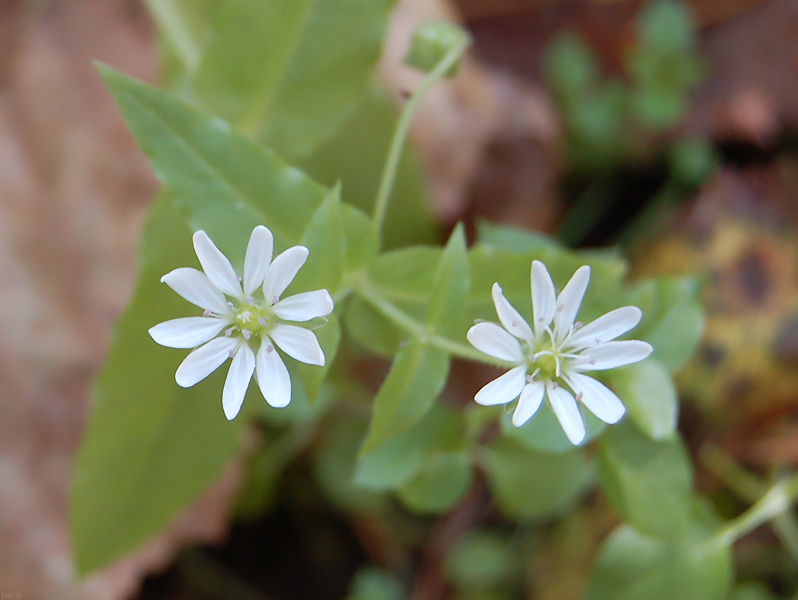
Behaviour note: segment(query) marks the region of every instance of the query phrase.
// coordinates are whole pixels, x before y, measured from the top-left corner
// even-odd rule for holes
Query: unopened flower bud
[[[405,64],[428,73],[451,51],[468,44],[470,37],[466,31],[457,25],[443,21],[424,23],[417,28],[412,37],[410,49],[404,60]],[[453,77],[457,72],[459,65],[459,60],[445,73],[445,77]]]

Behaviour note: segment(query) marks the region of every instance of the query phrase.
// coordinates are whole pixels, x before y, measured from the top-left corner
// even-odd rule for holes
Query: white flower
[[[181,387],[192,387],[222,365],[230,357],[232,361],[223,389],[223,408],[227,419],[236,418],[254,372],[262,395],[271,406],[278,408],[288,406],[291,396],[291,382],[287,368],[275,349],[275,345],[292,358],[308,364],[323,366],[326,359],[316,337],[310,330],[286,322],[304,322],[330,314],[334,308],[333,301],[327,290],[305,292],[279,300],[306,260],[309,252],[303,245],[290,248],[272,260],[274,238],[268,228],[259,225],[253,230],[245,255],[243,279],[237,276],[230,262],[219,250],[204,231],[198,231],[193,235],[194,249],[205,273],[192,268],[177,268],[160,279],[185,299],[204,310],[202,316],[180,318],[161,323],[148,330],[152,338],[161,345],[174,348],[195,348],[178,367],[175,377]]]
[[[508,403],[521,396],[511,420],[516,427],[522,426],[537,412],[545,394],[567,437],[575,446],[585,438],[585,428],[577,404],[578,399],[603,422],[614,424],[625,414],[625,407],[617,396],[604,385],[583,372],[611,369],[643,360],[652,352],[652,347],[644,341],[612,341],[637,325],[643,315],[638,307],[628,306],[611,311],[585,326],[574,321],[589,282],[590,268],[584,265],[577,270],[560,294],[556,298],[553,282],[544,264],[534,260],[531,271],[531,283],[534,330],[505,298],[498,283],[494,284],[492,294],[497,313],[504,328],[492,323],[478,323],[468,331],[467,338],[474,347],[489,355],[518,365],[483,387],[474,397],[477,403],[488,406]]]

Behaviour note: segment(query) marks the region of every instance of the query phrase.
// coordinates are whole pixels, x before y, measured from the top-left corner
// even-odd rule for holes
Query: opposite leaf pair
[[[259,226],[253,230],[246,253],[243,279],[237,276],[229,261],[202,230],[194,234],[194,248],[205,273],[187,267],[174,270],[161,279],[185,299],[205,310],[203,316],[177,319],[156,325],[148,331],[158,344],[176,348],[197,348],[179,365],[175,381],[185,388],[200,382],[229,358],[233,358],[223,391],[223,407],[228,420],[237,416],[254,372],[264,398],[272,407],[285,407],[291,400],[291,384],[288,372],[274,345],[296,360],[323,367],[325,359],[315,335],[308,329],[285,322],[304,322],[330,314],[335,306],[327,290],[307,292],[279,300],[307,258],[308,250],[302,246],[291,247],[272,261],[273,237],[267,227]],[[466,337],[477,350],[517,365],[476,393],[475,400],[482,405],[506,404],[521,396],[513,416],[513,424],[519,428],[535,414],[546,395],[569,440],[575,445],[582,441],[586,432],[576,401],[580,401],[601,420],[615,424],[626,411],[618,397],[602,384],[583,372],[609,369],[643,360],[653,351],[650,345],[641,341],[613,341],[639,323],[642,311],[632,306],[615,309],[586,326],[574,321],[588,284],[590,268],[582,266],[557,297],[549,273],[540,261],[532,262],[533,329],[505,298],[497,282],[493,287],[493,300],[503,328],[493,323],[478,323],[469,330]],[[254,297],[260,287],[264,298]]]

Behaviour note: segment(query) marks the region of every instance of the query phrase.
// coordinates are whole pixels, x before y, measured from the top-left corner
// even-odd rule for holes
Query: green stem
[[[451,67],[457,62],[467,47],[467,43],[463,43],[450,50],[427,76],[415,91],[405,106],[398,122],[392,139],[375,202],[373,220],[380,239],[389,201],[399,164],[403,147],[406,140],[412,118],[419,103],[431,86],[448,72]]]
[[[484,363],[505,368],[510,368],[517,365],[487,355],[471,347],[437,335],[427,329],[425,325],[420,323],[393,304],[371,286],[364,282],[354,292],[384,317],[413,336],[458,358]]]
[[[776,484],[757,502],[748,510],[737,518],[731,521],[709,541],[725,545],[731,544],[761,525],[768,522],[787,511],[798,495],[798,475]]]

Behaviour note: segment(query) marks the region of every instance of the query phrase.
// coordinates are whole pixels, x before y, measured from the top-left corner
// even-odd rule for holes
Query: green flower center
[[[259,337],[266,335],[279,323],[279,319],[272,311],[271,306],[255,302],[250,302],[244,301],[233,307],[234,316],[231,328],[228,329],[231,335],[238,330],[247,340],[254,336]]]

